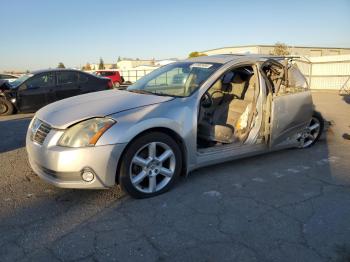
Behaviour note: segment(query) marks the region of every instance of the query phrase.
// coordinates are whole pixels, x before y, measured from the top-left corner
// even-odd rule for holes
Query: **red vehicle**
[[[114,87],[119,87],[123,82],[123,78],[118,71],[112,70],[98,70],[97,72],[96,70],[96,75],[104,77],[111,79],[112,82]]]

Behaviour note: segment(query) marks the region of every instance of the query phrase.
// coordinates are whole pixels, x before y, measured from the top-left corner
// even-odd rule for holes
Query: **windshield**
[[[183,97],[191,95],[196,90],[200,87],[221,64],[213,63],[178,62],[176,62],[165,66],[153,71],[139,80],[134,84],[127,88],[128,91],[135,92],[150,93],[159,95],[178,96]]]
[[[24,75],[18,78],[14,81],[9,83],[12,88],[16,87],[20,85],[29,78],[33,76],[33,74],[27,74],[25,75]]]

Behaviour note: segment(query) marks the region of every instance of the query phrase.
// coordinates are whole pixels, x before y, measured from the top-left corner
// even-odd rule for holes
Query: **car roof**
[[[219,55],[203,56],[192,58],[190,58],[183,61],[190,62],[212,63],[217,63],[224,64],[232,61],[243,62],[262,62],[267,60],[270,59],[280,60],[285,58],[285,57],[269,55],[251,54],[221,54]]]
[[[63,68],[57,68],[55,69],[48,69],[36,70],[29,73],[34,74],[44,73],[53,72],[60,72],[71,71],[83,73],[86,73],[80,70],[75,69]]]

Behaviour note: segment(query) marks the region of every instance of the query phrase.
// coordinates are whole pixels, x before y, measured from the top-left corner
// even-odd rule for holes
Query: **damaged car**
[[[179,177],[201,167],[250,156],[287,148],[306,148],[312,146],[319,138],[323,129],[323,120],[321,115],[315,112],[311,94],[306,80],[291,57],[276,57],[252,55],[217,55],[189,59],[164,66],[145,76],[125,90],[113,90],[100,92],[98,97],[92,94],[82,95],[56,102],[45,107],[38,111],[29,126],[26,139],[26,147],[31,167],[39,177],[58,187],[88,189],[106,189],[118,184],[128,193],[135,198],[153,197],[170,189]]]
[[[92,92],[101,91],[113,88],[112,82],[108,79],[101,78],[78,70],[68,69],[50,69],[46,70],[39,70],[24,75],[11,82],[7,82],[0,86],[0,116],[6,115],[10,115],[16,112],[27,113],[34,112],[46,105],[59,100],[77,95],[84,94]]]

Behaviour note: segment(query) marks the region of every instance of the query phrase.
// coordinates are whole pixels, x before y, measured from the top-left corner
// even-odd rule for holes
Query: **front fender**
[[[101,145],[116,144],[128,143],[135,137],[139,134],[147,130],[154,128],[166,128],[170,129],[180,135],[181,128],[180,128],[179,124],[173,121],[170,122],[168,119],[160,118],[156,118],[152,119],[148,119],[138,123],[134,125],[130,125],[124,124],[119,122],[107,131],[99,140],[96,145],[97,146]]]
[[[127,144],[131,141],[138,135],[144,131],[156,128],[166,128],[174,132],[181,138],[186,154],[186,162],[189,169],[196,164],[196,141],[197,121],[196,99],[187,99],[177,99],[167,102],[129,110],[108,116],[116,120],[118,122],[108,130],[106,132],[99,140],[96,145],[119,144]]]
[[[166,116],[161,115],[157,109],[158,105],[151,105],[153,106],[148,106],[141,109],[135,109],[113,115],[114,116],[110,116],[118,122],[106,132],[99,140],[96,145],[104,145],[111,144],[128,143],[135,137],[139,134],[149,129],[156,128],[166,128],[170,129],[175,132],[181,137],[186,137],[185,131],[186,111],[190,109],[184,108],[179,112],[171,117],[171,112],[166,113],[165,114],[163,110],[159,110]]]

